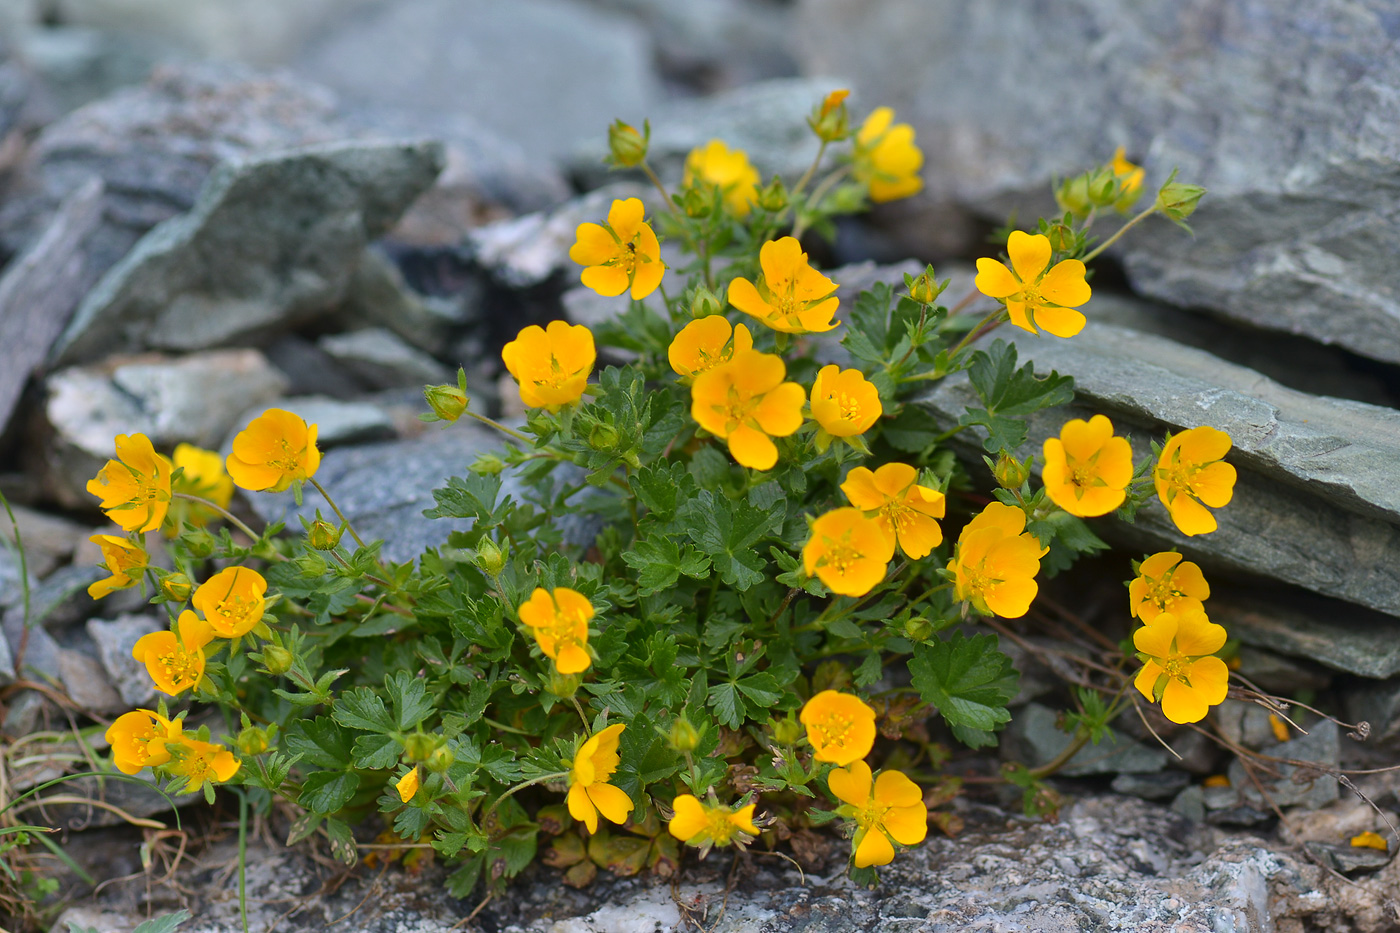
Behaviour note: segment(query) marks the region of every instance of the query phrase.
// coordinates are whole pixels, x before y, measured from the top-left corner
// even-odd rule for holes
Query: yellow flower
[[[705,804],[693,795],[683,794],[675,798],[672,803],[674,814],[668,825],[670,834],[683,842],[706,850],[713,846],[724,847],[733,842],[743,845],[760,833],[752,821],[756,805],[751,803],[736,810],[726,806]]]
[[[816,377],[811,392],[811,413],[822,429],[832,436],[844,438],[862,434],[876,422],[883,412],[878,390],[858,369],[841,370],[834,363],[821,368]]]
[[[1228,434],[1208,426],[1201,426],[1171,436],[1162,450],[1154,472],[1155,487],[1159,497],[1179,530],[1188,536],[1213,532],[1219,527],[1214,516],[1205,506],[1220,508],[1230,503],[1237,475],[1235,468],[1221,459],[1231,450],[1232,443]]]
[[[943,493],[917,483],[918,473],[914,467],[901,463],[887,463],[873,472],[864,467],[856,467],[849,472],[841,488],[852,505],[875,519],[885,533],[909,559],[916,560],[923,558],[942,542],[943,536],[938,520],[945,515],[945,497]]]
[[[657,289],[664,275],[665,266],[660,257],[659,242],[651,227],[644,222],[645,208],[641,200],[636,197],[612,202],[606,224],[584,223],[577,227],[575,243],[568,254],[573,261],[585,267],[581,274],[581,283],[602,296],[613,297],[628,291],[634,300],[644,299]]]
[[[618,752],[619,736],[625,728],[625,724],[615,724],[594,735],[583,744],[576,757],[569,776],[570,786],[567,797],[567,807],[572,817],[583,822],[590,833],[596,833],[599,812],[612,823],[623,824],[635,806],[629,796],[619,788],[607,783],[620,762]]]
[[[689,186],[697,182],[719,188],[725,208],[735,217],[742,218],[747,216],[756,197],[760,178],[758,171],[752,166],[746,153],[740,149],[731,149],[719,139],[712,139],[705,146],[692,150],[687,156],[682,185]]]
[[[305,482],[313,476],[319,467],[321,455],[316,445],[317,425],[307,425],[302,418],[286,410],[271,408],[256,418],[233,439],[232,450],[226,461],[227,471],[238,488],[253,491],[282,492],[295,483]]]
[[[875,711],[859,697],[832,690],[823,690],[812,697],[804,704],[798,719],[806,728],[808,739],[814,750],[814,760],[844,766],[863,758],[870,753],[876,736]]]
[[[826,512],[812,523],[810,537],[803,550],[804,569],[808,575],[815,574],[833,592],[849,596],[863,596],[883,580],[896,543],[876,520],[866,517],[859,508],[843,507]]]
[[[1126,438],[1114,436],[1111,420],[1099,413],[1088,421],[1073,419],[1064,425],[1058,437],[1047,438],[1043,446],[1045,465],[1043,479],[1047,494],[1054,503],[1072,515],[1086,517],[1106,515],[1123,503],[1134,470],[1131,447]]]
[[[232,639],[248,633],[261,621],[266,603],[264,596],[267,586],[265,578],[256,571],[243,567],[229,567],[212,576],[195,590],[192,601],[193,607],[202,614],[218,637]]]
[[[531,598],[519,607],[518,612],[521,620],[531,631],[543,653],[554,661],[560,674],[574,674],[587,670],[591,664],[591,658],[587,649],[588,623],[596,612],[587,598],[575,590],[563,587],[556,588],[551,592],[537,587],[533,592]]]
[[[671,342],[668,349],[668,359],[674,371],[681,377],[680,383],[690,385],[696,376],[730,360],[734,354],[753,349],[752,334],[743,323],[733,326],[723,315],[711,315],[691,322],[684,327]]]
[[[1109,166],[1119,184],[1121,193],[1114,205],[1119,211],[1124,211],[1131,207],[1140,195],[1145,177],[1145,169],[1125,159],[1125,148],[1121,146],[1116,149]]]
[[[138,710],[122,714],[107,730],[105,737],[112,749],[114,765],[124,774],[133,775],[146,766],[155,767],[170,761],[170,754],[165,743],[179,741],[182,737],[182,719],[169,720],[149,710]]]
[[[115,436],[116,460],[109,460],[86,485],[87,491],[101,500],[100,505],[110,519],[127,532],[144,532],[159,529],[165,520],[171,499],[171,481],[172,467],[169,460],[155,451],[150,441],[144,434]]]
[[[977,260],[978,273],[974,284],[981,293],[1003,302],[1014,325],[1035,334],[1037,325],[1053,335],[1065,338],[1072,337],[1083,329],[1087,320],[1076,308],[1090,300],[1091,290],[1085,279],[1085,265],[1077,259],[1063,260],[1047,271],[1052,252],[1049,238],[1040,234],[1030,235],[1020,231],[1012,231],[1006,247],[1012,264],[1011,269],[995,259],[983,258]]]
[[[725,440],[736,461],[745,466],[760,470],[770,469],[776,464],[778,451],[771,438],[789,436],[801,427],[805,391],[798,383],[784,381],[787,368],[779,356],[749,349],[735,352],[729,361],[714,366],[696,377],[692,385],[692,416],[702,428]]]
[[[167,766],[169,773],[185,777],[188,781],[181,792],[188,793],[200,789],[206,782],[219,783],[228,782],[238,771],[242,764],[230,750],[219,744],[185,738],[178,742],[173,742],[168,745],[176,760]]]
[[[535,325],[527,326],[502,349],[502,358],[508,370],[518,383],[522,403],[529,408],[543,408],[556,413],[562,406],[575,403],[581,398],[596,359],[596,349],[592,332],[582,325],[570,325],[563,321],[551,321],[545,329]]]
[[[854,178],[868,186],[871,200],[877,204],[911,196],[923,189],[923,182],[919,174],[924,162],[923,154],[914,141],[916,133],[908,123],[891,125],[895,112],[889,107],[879,107],[869,115],[857,133],[853,155]]]
[[[839,325],[832,320],[840,301],[833,293],[839,287],[832,280],[810,266],[808,258],[795,238],[787,236],[764,243],[760,251],[761,277],[757,286],[742,277],[735,278],[729,287],[728,300],[737,309],[760,320],[776,331],[793,334],[825,332]]]
[[[855,868],[888,865],[894,858],[893,842],[908,846],[922,842],[926,836],[928,813],[918,786],[900,771],[885,770],[872,780],[871,768],[863,761],[854,761],[849,767],[833,769],[826,780],[832,794],[844,804],[837,812],[855,821],[858,828],[852,840]]]
[[[1179,614],[1164,612],[1134,633],[1134,644],[1144,665],[1135,678],[1134,685],[1150,702],[1160,700],[1163,714],[1171,721],[1180,724],[1195,723],[1204,718],[1210,707],[1224,701],[1228,691],[1228,670],[1224,661],[1213,655],[1225,645],[1227,634],[1223,627],[1209,621],[1204,611],[1196,605],[1182,608]]]
[[[1353,847],[1367,847],[1379,850],[1384,852],[1388,850],[1388,842],[1384,837],[1373,831],[1367,831],[1350,838],[1350,845]]]
[[[221,508],[226,508],[231,500],[234,488],[233,482],[225,470],[223,458],[217,452],[202,449],[182,442],[174,450],[172,458],[174,468],[180,471],[173,484],[172,492],[198,496],[208,500]],[[207,506],[187,499],[172,497],[170,512],[172,520],[165,523],[164,533],[169,537],[174,537],[185,522],[200,528],[219,514]]]
[[[395,783],[395,787],[402,802],[406,804],[416,795],[420,786],[419,768],[415,765],[411,770]]]
[[[1175,552],[1159,552],[1148,557],[1139,564],[1136,577],[1129,583],[1130,613],[1145,623],[1153,622],[1163,611],[1179,615],[1192,608],[1200,608],[1203,601],[1209,597],[1210,589],[1199,566],[1192,562],[1182,562],[1182,554]]]
[[[214,639],[214,632],[208,622],[200,618],[192,610],[184,610],[177,621],[178,633],[163,631],[147,634],[137,640],[132,653],[135,660],[146,665],[157,689],[169,695],[175,696],[197,684],[204,674],[206,658],[204,648]]]
[[[105,568],[111,574],[109,578],[96,581],[88,587],[88,593],[94,600],[103,598],[115,590],[128,588],[138,583],[149,562],[149,557],[144,548],[124,537],[101,534],[89,536],[89,541],[98,545],[101,551]]]
[[[828,143],[840,141],[849,134],[849,119],[845,101],[850,93],[849,89],[837,89],[828,93],[808,122],[811,128],[818,138]]]
[[[1039,560],[1048,552],[1031,533],[1025,532],[1025,514],[1021,509],[993,501],[964,527],[948,569],[953,572],[955,599],[969,601],[979,612],[1017,619],[1026,613],[1038,590],[1035,577],[1039,570]]]

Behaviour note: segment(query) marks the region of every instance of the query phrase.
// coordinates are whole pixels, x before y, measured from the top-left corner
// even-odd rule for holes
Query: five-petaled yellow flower
[[[880,106],[869,115],[856,135],[853,157],[854,178],[868,186],[871,200],[877,204],[911,196],[923,189],[923,181],[919,174],[924,162],[923,153],[915,143],[915,132],[908,123],[893,124],[894,110]]]
[[[819,762],[827,762],[843,766],[863,758],[870,753],[876,736],[875,711],[859,697],[832,690],[823,690],[812,697],[804,704],[798,719],[806,727],[807,737],[814,750],[814,759]]]
[[[1022,509],[993,501],[963,528],[948,568],[954,575],[955,599],[970,602],[980,613],[1018,619],[1026,613],[1038,590],[1035,577],[1039,570],[1040,560],[1048,551],[1033,534],[1024,531],[1027,517]]]
[[[793,334],[828,332],[840,323],[832,321],[840,300],[833,294],[838,288],[837,284],[811,266],[798,241],[789,235],[774,241],[766,242],[760,249],[761,276],[757,285],[742,277],[735,278],[728,289],[728,300],[735,308],[758,319],[776,331]]]
[[[974,284],[981,293],[1004,303],[1014,325],[1035,334],[1037,326],[1058,337],[1067,338],[1079,333],[1086,324],[1086,316],[1074,309],[1090,300],[1091,290],[1085,279],[1085,265],[1078,259],[1065,259],[1047,270],[1052,253],[1049,238],[1044,235],[1012,231],[1006,246],[1012,269],[995,259],[981,258],[977,260],[978,273]]]
[[[147,634],[137,640],[132,653],[135,660],[145,665],[157,688],[168,695],[175,696],[197,684],[204,674],[206,658],[204,648],[214,639],[214,632],[209,623],[190,610],[184,610],[177,621],[178,635],[168,630]]]
[[[203,449],[187,443],[181,443],[175,447],[172,456],[173,467],[180,473],[173,481],[172,493],[197,496],[225,509],[231,500],[234,488],[233,482],[225,470],[224,458],[216,452]],[[165,523],[164,533],[170,537],[177,535],[183,523],[201,527],[219,514],[204,504],[173,496],[170,508],[171,521]]]
[[[830,792],[844,804],[836,812],[857,822],[857,830],[852,840],[855,868],[885,865],[893,860],[895,852],[893,844],[914,845],[924,840],[927,832],[928,811],[920,788],[900,771],[887,770],[874,777],[868,763],[856,760],[847,767],[834,769],[829,773],[827,781]]]
[[[743,150],[737,148],[732,150],[720,139],[712,139],[705,146],[694,149],[687,156],[682,184],[688,186],[698,183],[719,188],[725,208],[735,217],[743,218],[748,215],[756,198],[760,177]]]
[[[420,776],[418,767],[415,765],[411,770],[394,784],[401,801],[406,804],[412,800],[420,788]]]
[[[1227,641],[1227,633],[1223,627],[1210,621],[1199,605],[1182,607],[1180,614],[1164,612],[1134,633],[1134,644],[1144,665],[1135,678],[1134,685],[1151,702],[1161,701],[1162,712],[1172,722],[1183,724],[1198,722],[1206,716],[1210,706],[1221,704],[1228,693],[1228,668],[1224,661],[1214,655]]]
[[[725,440],[732,455],[740,465],[760,470],[769,470],[776,464],[778,453],[772,437],[788,437],[801,427],[805,392],[799,383],[785,382],[786,368],[781,356],[750,350],[736,351],[728,362],[716,365],[696,377],[691,387],[693,417],[702,428]]]
[[[271,408],[256,418],[233,439],[232,450],[226,461],[228,474],[239,488],[251,491],[283,492],[293,484],[308,481],[319,468],[321,456],[316,444],[317,424],[308,426],[302,418],[286,410]]]
[[[1114,436],[1112,423],[1105,415],[1097,414],[1088,421],[1073,419],[1064,425],[1058,437],[1047,438],[1043,446],[1045,465],[1042,478],[1048,495],[1054,503],[1072,515],[1083,517],[1102,516],[1116,509],[1126,499],[1126,490],[1134,471],[1131,446],[1126,438]]]
[[[1221,459],[1231,450],[1232,442],[1228,434],[1209,426],[1200,426],[1171,436],[1162,450],[1154,471],[1154,482],[1157,493],[1178,529],[1187,536],[1214,532],[1218,526],[1215,517],[1206,507],[1221,508],[1230,502],[1237,475],[1235,468]]]
[[[812,523],[810,537],[803,550],[804,570],[809,575],[815,574],[832,592],[848,596],[863,596],[883,580],[896,543],[875,519],[869,518],[857,507],[841,507],[825,513]]]
[[[182,720],[178,718],[173,721],[145,709],[126,713],[116,719],[104,735],[112,750],[114,764],[123,774],[134,775],[144,767],[156,767],[169,761],[171,756],[166,746],[167,742],[176,742],[182,739]]]
[[[692,794],[684,794],[676,797],[672,803],[674,814],[668,825],[669,834],[685,843],[706,850],[712,847],[725,847],[732,843],[743,845],[760,833],[753,821],[756,804],[751,803],[737,809],[722,805],[705,804]]]
[[[567,807],[572,817],[583,822],[590,833],[597,833],[599,812],[612,823],[623,824],[634,807],[632,800],[625,792],[608,782],[621,761],[618,753],[619,737],[625,728],[625,724],[614,724],[595,734],[582,745],[574,761],[569,777],[570,786],[567,797]]]
[[[651,227],[644,222],[645,208],[641,199],[635,198],[613,200],[606,224],[583,223],[576,229],[576,242],[570,249],[569,256],[575,262],[585,267],[581,274],[581,283],[602,296],[613,297],[628,291],[634,300],[644,299],[657,289],[664,275],[665,266],[660,257],[659,242]]]
[[[231,779],[239,770],[241,763],[230,750],[221,745],[183,737],[181,741],[168,744],[175,760],[166,766],[171,774],[184,776],[188,780],[181,793],[189,793],[199,790],[206,782],[223,783]]]
[[[143,434],[137,433],[130,435],[116,435],[115,441],[116,460],[109,460],[86,485],[87,491],[101,500],[100,505],[110,519],[127,532],[144,532],[159,529],[165,520],[171,500],[171,481],[172,467],[169,460],[155,451],[150,440]]]
[[[192,600],[193,607],[202,614],[218,637],[232,639],[248,633],[261,621],[266,604],[265,595],[267,583],[264,577],[254,570],[238,566],[227,568],[212,576],[195,590]]]
[[[582,396],[596,359],[596,348],[592,332],[584,325],[570,325],[563,321],[551,321],[546,328],[530,325],[521,330],[515,339],[502,348],[502,358],[508,370],[518,383],[521,400],[527,408],[542,408],[556,413],[561,407],[577,402]]]
[[[1183,561],[1180,553],[1171,551],[1156,553],[1143,560],[1137,569],[1137,576],[1129,583],[1130,613],[1145,623],[1150,623],[1165,611],[1179,616],[1192,608],[1201,608],[1203,601],[1209,597],[1210,589],[1199,566],[1193,562]]]
[[[822,368],[816,376],[811,393],[811,415],[826,433],[835,437],[844,438],[862,434],[872,426],[884,412],[877,388],[857,369],[840,370],[837,365],[831,364]]]
[[[668,346],[668,359],[674,371],[681,377],[680,383],[690,385],[696,376],[730,360],[734,354],[753,349],[752,334],[743,323],[734,326],[722,315],[715,314],[687,323]]]
[[[530,629],[543,653],[554,661],[557,670],[562,674],[574,674],[587,670],[592,661],[587,648],[588,624],[596,612],[588,598],[573,589],[558,587],[551,592],[537,587],[530,598],[518,610],[521,621]]]
[[[908,558],[915,560],[923,558],[942,542],[943,536],[938,520],[945,516],[945,495],[940,491],[918,484],[918,471],[912,466],[901,463],[886,463],[873,472],[865,467],[856,467],[849,472],[841,488],[853,506],[876,520],[880,527]]]
[[[88,593],[94,600],[103,598],[115,590],[128,588],[137,584],[149,564],[149,556],[143,547],[123,537],[103,534],[90,536],[89,541],[99,546],[105,568],[112,576],[94,582],[88,588]]]

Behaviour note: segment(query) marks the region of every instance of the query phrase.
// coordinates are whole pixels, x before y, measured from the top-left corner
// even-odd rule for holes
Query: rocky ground
[[[82,486],[110,455],[113,435],[140,430],[165,450],[182,441],[216,449],[272,401],[320,424],[325,478],[360,529],[388,539],[387,557],[407,560],[451,530],[420,515],[433,485],[494,443],[484,432],[421,426],[419,388],[465,367],[475,404],[510,415],[497,351],[521,325],[562,316],[594,325],[616,310],[579,287],[567,253],[577,223],[599,216],[614,196],[655,194],[600,167],[606,123],[651,117],[653,160],[671,178],[688,150],[718,135],[747,150],[762,171],[799,175],[816,150],[804,118],[821,93],[849,85],[858,112],[886,103],[915,124],[928,161],[924,194],[844,225],[823,251],[847,292],[933,261],[960,298],[990,226],[1047,209],[1051,180],[1101,162],[1120,144],[1160,184],[1173,166],[1210,189],[1188,236],[1162,222],[1114,247],[1096,279],[1088,329],[1071,341],[1021,339],[1022,356],[1074,376],[1081,408],[1105,412],[1142,439],[1205,422],[1233,435],[1240,481],[1219,533],[1186,541],[1157,508],[1098,530],[1123,548],[1048,588],[1066,611],[1015,628],[1008,643],[1026,674],[1003,755],[1035,766],[1055,758],[1067,738],[1053,726],[1057,675],[1043,648],[1069,620],[1118,628],[1128,553],[1182,546],[1212,580],[1211,614],[1241,641],[1241,672],[1265,690],[1306,700],[1369,732],[1300,718],[1308,733],[1280,742],[1261,708],[1231,700],[1213,719],[1214,740],[1155,721],[1178,761],[1134,717],[1120,722],[1118,744],[1081,751],[1056,787],[1070,798],[1057,824],[1013,818],[1014,801],[960,800],[966,831],[900,858],[876,891],[856,890],[834,870],[802,877],[771,856],[742,862],[721,917],[728,862],[688,865],[677,882],[607,881],[577,893],[541,867],[474,921],[483,930],[1164,930],[1398,930],[1389,855],[1346,845],[1351,834],[1386,830],[1400,802],[1384,774],[1355,778],[1364,800],[1333,774],[1394,764],[1400,733],[1400,274],[1393,260],[1400,22],[1380,0],[1042,3],[1019,0],[394,0],[38,1],[0,4],[0,480],[26,545],[31,601],[27,633],[18,558],[0,547],[0,790],[11,795],[55,776],[86,753],[72,731],[153,699],[129,647],[160,624],[131,590],[93,604],[98,516]],[[54,806],[69,852],[109,886],[71,886],[51,902],[79,925],[125,931],[149,911],[195,907],[185,931],[237,929],[227,816],[201,827],[167,885],[143,869],[137,846],[168,856],[173,836],[125,825],[111,810]],[[433,873],[362,867],[348,879],[313,851],[271,845],[271,828],[248,863],[252,929],[288,930],[334,922],[371,930],[448,930],[476,906],[446,900]],[[68,788],[143,820],[172,823],[157,798],[128,783]],[[922,401],[934,423],[956,419],[969,390],[952,379]],[[1220,742],[1302,763],[1250,774]],[[291,517],[296,504],[268,495],[239,506],[268,521]],[[380,482],[384,463],[412,466],[392,488]],[[1065,416],[1032,424],[1030,450]]]

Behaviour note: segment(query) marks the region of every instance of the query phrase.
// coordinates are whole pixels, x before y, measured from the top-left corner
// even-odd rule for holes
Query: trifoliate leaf
[[[1010,715],[1006,707],[1017,692],[1019,676],[1008,657],[998,650],[998,641],[995,635],[978,634],[968,638],[957,632],[949,640],[914,646],[914,658],[909,663],[912,684],[926,702],[936,706],[960,740],[975,747],[996,744],[991,732],[1009,721]]]

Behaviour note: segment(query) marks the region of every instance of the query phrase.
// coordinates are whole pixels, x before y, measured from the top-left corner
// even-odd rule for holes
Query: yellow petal
[[[740,465],[759,470],[769,470],[776,464],[778,455],[777,447],[768,435],[746,424],[740,424],[727,438],[728,448],[735,459]]]
[[[891,843],[877,828],[871,826],[857,843],[854,860],[855,867],[862,868],[889,864],[893,860],[895,852]]]
[[[844,767],[833,768],[827,779],[828,789],[837,799],[863,810],[870,804],[872,791],[872,778],[870,766],[862,760],[857,760]]]
[[[705,830],[708,823],[704,807],[694,795],[684,794],[676,797],[672,803],[674,814],[668,825],[668,830],[672,836],[682,841],[688,841]]]
[[[608,224],[623,243],[629,242],[637,235],[643,224],[645,209],[641,199],[631,198],[614,200],[608,213]]]
[[[1040,328],[1055,336],[1067,339],[1076,335],[1082,331],[1088,319],[1080,312],[1071,308],[1061,308],[1038,304],[1034,308],[1035,322]]]
[[[1180,532],[1185,535],[1192,536],[1214,532],[1218,526],[1216,519],[1208,510],[1193,498],[1185,494],[1177,494],[1167,506],[1170,516]]]
[[[590,785],[587,789],[588,797],[605,818],[612,822],[620,825],[626,822],[628,815],[634,808],[632,800],[625,792],[613,785],[604,783]]]
[[[628,290],[630,284],[628,275],[620,266],[614,266],[597,265],[588,267],[582,270],[581,283],[601,296],[608,297],[615,297]]]
[[[805,399],[805,391],[799,383],[787,382],[779,385],[767,393],[754,412],[754,417],[766,434],[776,437],[786,437],[796,432],[803,423],[802,406]]]
[[[1023,290],[1024,286],[1002,262],[989,258],[979,258],[976,263],[978,272],[974,282],[976,288],[983,294],[996,299],[1006,298]]]
[[[1161,705],[1163,714],[1171,721],[1180,724],[1186,724],[1198,722],[1205,718],[1209,710],[1209,704],[1202,692],[1172,677],[1164,688]]]
[[[1152,623],[1145,625],[1134,633],[1133,640],[1136,650],[1152,658],[1165,659],[1170,657],[1172,644],[1176,637],[1178,626],[1176,615],[1169,613],[1161,613]]]
[[[1049,263],[1052,251],[1049,238],[1041,234],[1028,234],[1020,230],[1011,232],[1007,244],[1007,252],[1017,277],[1024,283],[1032,283],[1036,281]]]
[[[926,839],[928,814],[927,808],[921,802],[911,805],[894,807],[887,811],[880,824],[883,829],[896,841],[903,845],[915,845]]]
[[[1232,443],[1230,436],[1226,433],[1209,426],[1200,426],[1181,433],[1179,437],[1181,455],[1184,460],[1194,464],[1203,464],[1222,459],[1231,449]]]
[[[594,266],[603,264],[617,257],[622,250],[616,239],[601,225],[594,223],[585,223],[578,226],[576,233],[576,241],[569,251],[570,259],[583,266]]]
[[[1068,307],[1077,307],[1090,300],[1091,290],[1085,279],[1085,266],[1080,260],[1070,259],[1057,263],[1046,275],[1039,287],[1039,292],[1042,298],[1055,304]]]
[[[583,822],[590,834],[597,833],[598,811],[589,797],[587,790],[581,784],[573,784],[569,790],[566,800],[569,813],[575,819]]]

